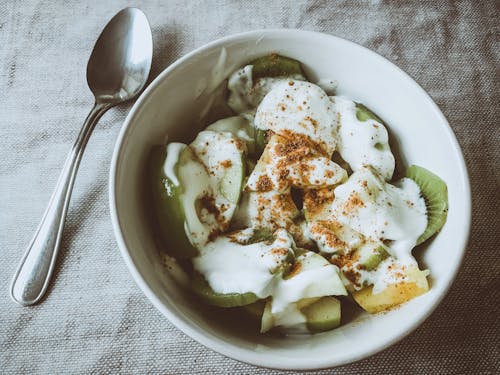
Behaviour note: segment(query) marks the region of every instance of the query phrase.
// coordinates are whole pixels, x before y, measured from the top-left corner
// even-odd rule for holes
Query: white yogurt
[[[337,114],[338,120],[337,138],[338,142],[337,148],[341,156],[350,166],[354,172],[365,166],[371,166],[381,174],[386,180],[390,180],[393,174],[395,166],[395,160],[391,152],[388,142],[388,134],[386,129],[383,124],[371,119],[364,121],[359,121],[356,116],[356,107],[353,101],[339,96],[331,97],[331,101],[335,103],[335,110]]]
[[[297,271],[284,279],[280,267],[290,260],[294,245],[293,239],[285,229],[279,229],[274,233],[275,239],[272,243],[261,242],[245,245],[234,240],[242,237],[237,234],[220,236],[214,241],[201,248],[199,256],[193,259],[194,268],[203,275],[212,289],[217,293],[227,294],[232,293],[253,293],[260,298],[273,297],[272,309],[273,314],[282,312],[292,304],[304,298],[319,297],[331,295],[346,295],[346,291],[339,276],[338,268],[316,253],[306,252],[296,258]]]
[[[175,167],[179,159],[180,154],[185,147],[187,147],[184,143],[172,142],[167,145],[167,157],[163,166],[163,169],[166,176],[175,186],[180,186],[180,183],[178,179],[175,171]]]
[[[281,77],[264,77],[253,80],[253,65],[247,65],[231,75],[228,81],[228,87],[229,95],[227,103],[232,110],[239,114],[243,114],[244,113],[253,117],[256,108],[262,100],[277,84],[289,81],[289,78]],[[304,76],[296,75],[292,79],[299,80],[304,80]]]
[[[403,178],[396,186],[387,183],[370,168],[362,168],[352,174],[346,182],[335,189],[335,197],[332,207],[333,214],[339,222],[374,240],[390,240],[395,241],[390,247],[397,258],[402,260],[411,256],[411,250],[415,245],[418,238],[424,231],[427,225],[426,204],[420,193],[420,189],[412,179]]]
[[[339,271],[338,267],[330,263],[320,255],[309,251],[297,257],[296,262],[300,264],[300,270],[292,277],[278,280],[273,297],[272,310],[273,314],[285,310],[289,304],[293,303],[305,298],[319,297],[335,295],[346,295],[347,293],[339,276]]]
[[[253,293],[260,298],[268,297],[272,292],[273,287],[271,283],[275,276],[274,272],[289,259],[289,253],[293,253],[292,247],[293,239],[285,230],[279,230],[275,232],[276,240],[272,243],[261,242],[245,245],[236,242],[233,238],[226,236],[220,236],[214,241],[201,248],[199,256],[193,259],[194,268],[203,275],[212,289],[218,293]]]
[[[259,160],[255,168],[249,177],[246,188],[252,191],[263,191],[271,189],[280,192],[285,192],[294,187],[305,189],[318,188],[333,186],[347,179],[347,172],[329,158],[310,147],[302,146],[297,146],[292,143],[287,145],[288,139],[275,135],[269,141],[263,154]],[[264,178],[271,182],[271,186],[260,187],[262,178]],[[301,153],[296,148],[301,148],[303,153],[292,156],[293,153]],[[283,153],[282,149],[290,149],[289,153]]]
[[[286,136],[290,132],[305,135],[320,146],[329,158],[334,151],[336,144],[336,118],[333,105],[325,91],[318,86],[307,81],[287,80],[275,84],[271,91],[265,96],[258,106],[255,118],[255,126],[264,130],[268,129],[278,134]]]

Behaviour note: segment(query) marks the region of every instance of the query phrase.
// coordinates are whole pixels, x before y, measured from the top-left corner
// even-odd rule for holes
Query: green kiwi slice
[[[166,175],[163,167],[167,157],[167,147],[163,145],[153,147],[150,154],[149,161],[149,177],[152,201],[153,205],[152,210],[156,217],[154,230],[166,252],[170,255],[178,259],[183,259],[195,257],[198,253],[197,249],[193,247],[187,237],[184,229],[186,218],[182,197],[183,189],[182,185],[177,187]],[[190,149],[186,148],[186,152],[181,152],[181,156],[176,165],[176,170],[182,163],[181,158],[185,160]]]
[[[216,293],[210,286],[204,277],[200,273],[196,272],[193,275],[191,282],[191,287],[195,294],[196,294],[209,304],[220,307],[238,307],[252,304],[260,299],[253,293],[230,293],[226,294]]]
[[[415,181],[420,188],[422,195],[426,202],[428,222],[426,229],[418,239],[417,241],[417,245],[422,243],[428,239],[440,230],[446,221],[448,209],[448,201],[447,186],[443,180],[439,177],[425,168],[414,165],[408,167],[405,173],[405,176]]]
[[[387,251],[383,246],[378,246],[374,251],[370,251],[368,255],[363,258],[360,262],[360,263],[364,268],[365,269],[370,271],[376,269],[381,262],[385,259],[389,257],[390,255]]]
[[[298,75],[305,77],[300,61],[276,54],[271,54],[256,59],[250,62],[249,65],[253,65],[252,76],[253,80],[263,77],[297,76]]]

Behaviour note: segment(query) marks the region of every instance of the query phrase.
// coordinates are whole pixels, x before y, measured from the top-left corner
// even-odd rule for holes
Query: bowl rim
[[[158,310],[173,324],[179,329],[193,339],[206,347],[233,359],[257,366],[277,369],[294,370],[312,370],[338,366],[358,361],[373,355],[391,346],[411,333],[429,317],[447,294],[461,266],[465,253],[470,233],[471,221],[471,201],[470,184],[466,164],[460,146],[454,133],[445,117],[437,105],[425,90],[403,70],[384,57],[366,47],[341,37],[321,32],[296,29],[278,28],[276,29],[262,29],[233,34],[220,38],[195,49],[183,56],[167,67],[148,85],[134,104],[125,119],[116,141],[112,157],[109,175],[109,200],[111,221],[116,240],[122,256],[137,285]],[[464,231],[460,234],[458,250],[454,269],[449,275],[445,286],[435,300],[424,307],[421,313],[405,330],[401,330],[384,341],[380,341],[368,349],[361,352],[350,353],[340,358],[336,357],[310,359],[285,363],[278,357],[266,356],[261,353],[241,348],[205,333],[203,329],[199,329],[189,324],[177,316],[175,312],[165,306],[149,286],[144,277],[134,263],[130,254],[122,232],[116,201],[116,180],[120,158],[129,126],[149,95],[154,92],[169,73],[195,56],[217,47],[222,47],[228,43],[254,38],[258,39],[266,36],[291,37],[305,36],[330,39],[364,50],[385,64],[389,64],[407,81],[419,92],[443,125],[454,150],[458,157],[460,176],[465,194],[463,201],[463,207],[465,224]]]

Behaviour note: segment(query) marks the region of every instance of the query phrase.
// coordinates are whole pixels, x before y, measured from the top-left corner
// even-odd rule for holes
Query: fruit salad
[[[377,115],[360,103],[346,97],[328,94],[317,84],[308,81],[300,62],[280,55],[271,55],[256,59],[232,73],[227,81],[227,105],[234,114],[209,125],[188,144],[173,142],[153,148],[149,163],[156,228],[167,263],[177,265],[193,293],[207,303],[222,308],[238,308],[259,321],[262,334],[271,330],[315,333],[333,329],[341,324],[342,305],[352,300],[369,313],[384,311],[406,302],[428,291],[428,270],[421,269],[412,254],[412,250],[438,232],[445,222],[447,213],[447,186],[438,176],[420,166],[410,165],[404,173],[395,173],[395,157],[391,150],[387,125]]]

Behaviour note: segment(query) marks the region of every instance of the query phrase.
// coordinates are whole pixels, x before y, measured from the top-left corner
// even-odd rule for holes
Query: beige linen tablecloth
[[[500,247],[499,224],[500,208],[499,41],[500,7],[498,1],[368,1],[177,1],[102,1],[2,0],[0,7],[0,374],[104,373],[155,373],[186,374],[217,373],[276,374],[280,372],[243,364],[218,354],[198,344],[177,329],[153,307],[135,284],[120,255],[111,228],[107,195],[108,170],[115,140],[130,105],[114,108],[102,118],[89,143],[77,178],[54,280],[43,303],[36,307],[22,308],[13,303],[8,296],[8,285],[19,260],[40,220],[65,158],[93,101],[85,80],[86,62],[97,36],[107,21],[121,8],[133,5],[142,8],[149,17],[153,29],[155,50],[153,76],[185,53],[222,36],[253,29],[282,27],[321,31],[343,37],[370,48],[389,59],[408,73],[433,97],[448,119],[463,149],[470,174],[473,198],[473,226],[467,253],[458,277],[446,298],[430,318],[410,336],[385,351],[365,360],[319,373],[354,374],[487,374],[500,373]]]

